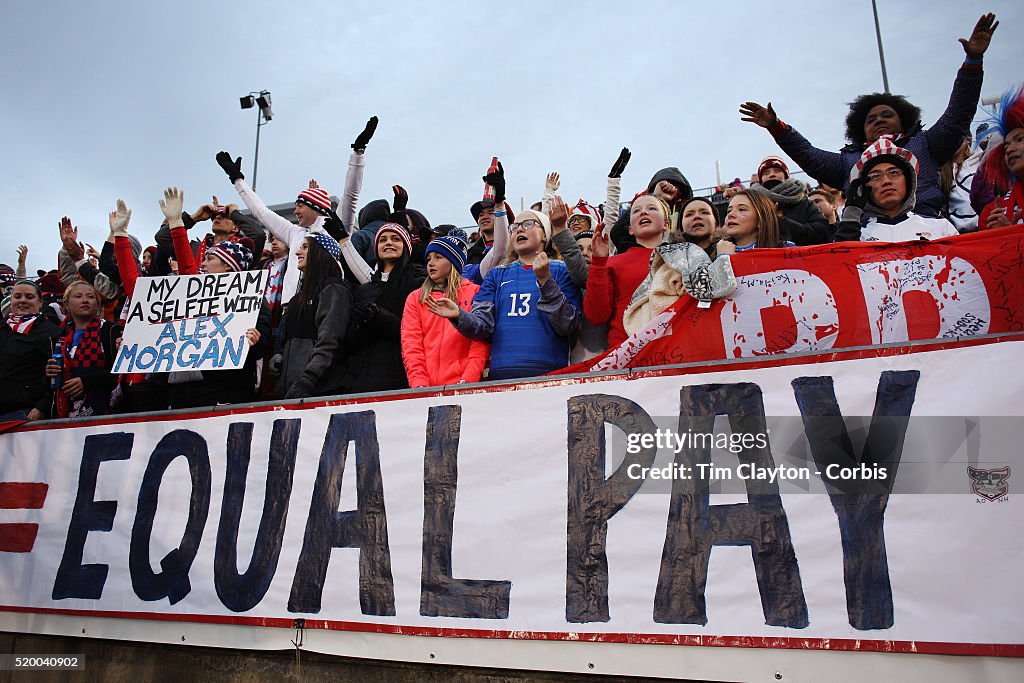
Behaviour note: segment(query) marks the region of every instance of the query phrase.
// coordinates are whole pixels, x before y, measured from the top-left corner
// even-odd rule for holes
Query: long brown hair
[[[748,198],[755,212],[757,219],[757,234],[755,242],[757,248],[776,248],[782,246],[778,216],[776,212],[776,207],[774,202],[761,193],[744,189],[738,192],[733,196],[744,196]]]

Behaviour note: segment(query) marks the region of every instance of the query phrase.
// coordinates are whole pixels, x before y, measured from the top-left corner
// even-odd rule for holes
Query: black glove
[[[620,178],[622,173],[625,169],[631,157],[631,153],[628,148],[623,147],[618,158],[614,163],[608,175],[609,178]]]
[[[380,309],[376,303],[371,302],[369,303],[358,303],[353,306],[352,313],[352,322],[357,326],[362,325],[371,320],[379,313]]]
[[[499,161],[497,165],[497,171],[488,174],[482,178],[484,182],[491,186],[494,190],[495,196],[495,205],[501,205],[506,200],[506,188],[505,179],[501,162]]]
[[[323,224],[324,229],[334,240],[339,241],[347,235],[345,228],[339,216],[334,210],[330,210]]]
[[[356,138],[354,142],[351,146],[355,151],[363,151],[372,137],[378,125],[378,116],[373,116],[368,120],[364,129]]]
[[[859,178],[851,182],[846,194],[846,206],[854,207],[863,210],[868,200],[868,192],[866,184],[862,179]]]
[[[393,207],[394,213],[404,213],[408,203],[408,194],[406,190],[399,185],[393,185],[392,188],[394,195]]]
[[[226,173],[232,183],[245,178],[241,170],[241,156],[234,160],[229,153],[222,151],[216,155],[216,161]]]

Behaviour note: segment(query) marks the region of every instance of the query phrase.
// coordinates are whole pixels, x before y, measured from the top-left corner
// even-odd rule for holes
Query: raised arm
[[[739,111],[742,121],[751,122],[768,130],[782,150],[806,172],[812,177],[833,187],[842,188],[847,182],[845,166],[841,154],[816,148],[796,130],[779,119],[770,101],[766,108],[755,102],[746,102],[740,105]]]
[[[609,239],[600,225],[594,232],[592,243],[593,253],[585,295],[583,301],[583,310],[587,320],[592,324],[597,325],[608,323],[611,319],[614,308],[614,298],[615,294],[608,267],[609,251]]]
[[[114,241],[114,253],[121,282],[128,299],[132,298],[136,282],[139,276],[138,264],[132,251],[127,228],[131,217],[131,210],[127,208],[123,200],[118,198],[115,211],[109,213],[108,219],[110,230],[110,234]]]
[[[246,182],[241,171],[241,156],[233,160],[227,152],[221,151],[216,156],[216,160],[227,175],[241,198],[254,217],[276,237],[288,244],[292,244],[294,234],[303,232],[303,228],[296,226],[286,219],[271,211]]]
[[[339,208],[340,219],[346,230],[351,232],[356,224],[358,201],[361,190],[365,165],[365,150],[378,125],[378,117],[372,116],[367,122],[363,130],[356,138],[351,146],[353,151],[349,159],[342,199]]]
[[[26,267],[28,252],[28,247],[25,245],[20,245],[17,249],[18,256],[17,267],[15,275],[17,279],[25,279],[27,276],[27,265]]]
[[[546,176],[544,192],[542,196],[542,212],[549,213],[550,203],[560,186],[560,177],[558,173],[553,171]]]
[[[183,192],[171,187],[164,190],[164,199],[159,201],[160,208],[166,219],[173,242],[175,257],[178,263],[178,275],[185,275],[197,274],[199,270],[194,257],[182,216],[183,198]]]
[[[550,209],[548,213],[552,227],[552,241],[558,249],[565,263],[574,285],[581,289],[585,288],[589,272],[589,268],[572,233],[567,227],[568,209],[561,197],[555,194],[552,198]]]
[[[506,189],[503,168],[499,160],[496,172],[487,174],[482,179],[494,188],[495,196],[495,208],[493,228],[494,239],[490,250],[483,258],[480,264],[479,271],[480,277],[484,278],[489,270],[501,263],[507,253],[509,234],[508,207],[505,201]]]
[[[959,38],[965,52],[965,61],[958,71],[946,109],[930,128],[923,132],[933,157],[939,165],[953,158],[964,137],[970,136],[970,126],[979,101],[983,80],[982,59],[990,44],[992,36],[999,23],[993,14],[989,13],[981,17],[976,24],[969,39]]]

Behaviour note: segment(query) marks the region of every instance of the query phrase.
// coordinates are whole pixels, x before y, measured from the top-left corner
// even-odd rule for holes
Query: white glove
[[[131,210],[126,207],[125,202],[121,199],[117,200],[116,210],[109,213],[109,224],[111,235],[127,237],[128,235],[127,227],[129,223],[131,215]]]
[[[159,204],[170,228],[183,227],[184,223],[181,217],[183,208],[183,202],[184,196],[183,192],[174,187],[170,187],[164,190],[164,200],[160,200]]]

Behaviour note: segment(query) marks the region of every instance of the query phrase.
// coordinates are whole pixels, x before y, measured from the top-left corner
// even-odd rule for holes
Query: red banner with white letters
[[[935,339],[949,339],[1024,330],[1024,225],[930,241],[896,243],[848,242],[808,247],[756,250],[730,256],[738,285],[734,293],[702,310],[695,299],[685,295],[622,344],[593,359],[561,371],[609,370],[814,351]]]

